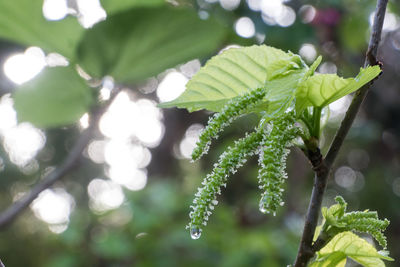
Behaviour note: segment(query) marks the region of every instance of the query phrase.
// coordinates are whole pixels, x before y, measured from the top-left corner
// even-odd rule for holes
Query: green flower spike
[[[248,110],[259,104],[266,94],[266,89],[262,87],[251,91],[241,96],[235,98],[231,100],[225,105],[221,111],[210,118],[208,124],[201,134],[197,143],[196,147],[192,153],[192,160],[194,161],[200,158],[203,154],[207,153],[212,139],[217,138],[219,133],[227,126],[233,122],[237,118]]]
[[[256,152],[263,137],[263,131],[255,131],[236,141],[233,146],[228,148],[220,157],[218,163],[214,164],[214,169],[207,176],[202,183],[204,187],[200,187],[195,195],[195,198],[191,207],[192,210],[189,215],[191,220],[187,227],[190,229],[191,237],[194,239],[198,239],[201,234],[201,227],[207,223],[208,218],[211,214],[214,207],[217,203],[216,196],[221,193],[221,187],[226,186],[226,182],[229,175],[235,173],[239,167],[240,167],[247,161],[247,157],[251,156]]]
[[[264,136],[261,145],[262,147],[259,159],[259,165],[261,166],[258,177],[259,183],[259,188],[264,191],[259,204],[259,208],[262,213],[268,213],[272,212],[274,216],[278,207],[284,204],[282,200],[283,186],[287,175],[285,171],[286,162],[286,158],[289,152],[287,148],[290,143],[299,135],[299,129],[294,126],[295,122],[295,118],[293,113],[288,113],[273,120],[272,121],[272,128],[269,134]]]

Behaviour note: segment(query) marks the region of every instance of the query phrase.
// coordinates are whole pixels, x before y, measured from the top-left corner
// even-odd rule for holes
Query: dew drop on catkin
[[[201,235],[201,229],[197,227],[191,227],[190,232],[191,238],[194,239],[199,239]]]

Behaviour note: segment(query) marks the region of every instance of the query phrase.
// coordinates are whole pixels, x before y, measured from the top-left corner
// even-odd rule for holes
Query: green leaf
[[[321,56],[317,56],[319,57],[315,60],[306,73],[299,85],[299,88],[302,88],[307,81],[309,77],[314,75],[315,71],[321,62],[322,61],[322,57]],[[297,114],[301,114],[303,110],[307,107],[307,101],[303,101],[305,100],[300,98],[298,99],[296,99],[296,105],[295,103],[296,112]],[[296,95],[298,95],[298,92],[296,92]]]
[[[366,68],[361,68],[359,74],[354,78],[349,78],[345,79],[340,77],[335,74],[316,74],[307,79],[304,83],[301,84],[296,95],[296,110],[301,110],[308,106],[320,107],[321,108],[339,99],[344,96],[357,90],[370,81],[379,75],[381,71],[379,66],[370,66]]]
[[[346,224],[342,222],[338,222],[338,218],[340,218],[343,216],[345,209],[346,208],[339,204],[335,204],[328,208],[327,207],[323,207],[321,208],[321,212],[327,224],[332,226],[339,227],[344,227],[347,225]]]
[[[27,46],[38,46],[48,52],[57,52],[70,59],[74,59],[75,51],[76,46],[84,30],[79,24],[76,19],[71,17],[58,21],[48,21],[43,17],[42,8],[43,1],[31,0],[0,0],[0,8],[1,12],[0,21],[0,38],[4,38]]]
[[[322,225],[318,225],[315,230],[313,238],[313,242],[315,242],[318,238],[320,234],[323,229],[322,228],[325,222],[325,220],[322,220],[324,221],[320,224]]]
[[[337,251],[335,252],[333,252],[325,257],[323,260],[319,261],[315,261],[310,264],[309,267],[345,267],[347,261],[346,256],[344,253]]]
[[[268,101],[268,109],[275,110],[288,105],[284,103],[290,103],[294,96],[293,92],[295,91],[299,82],[308,68],[304,65],[299,56],[268,46],[263,45],[261,46],[255,46],[229,49],[209,60],[205,66],[188,82],[187,88],[183,94],[173,101],[160,104],[161,107],[173,107],[186,108],[190,111],[194,111],[202,109],[207,109],[213,111],[218,111],[231,99],[243,94],[248,91],[265,86],[268,91],[266,98]]]
[[[265,98],[268,102],[268,107],[264,109],[270,118],[275,117],[280,114],[287,110],[292,103],[295,98],[295,94],[300,83],[307,73],[307,69],[301,69],[297,70],[293,70],[286,73],[286,75],[281,75],[274,78],[270,81],[266,82],[266,88],[269,90]]]
[[[318,56],[317,58],[312,64],[307,72],[306,78],[307,76],[307,78],[313,75],[314,75],[315,71],[320,64],[322,60],[322,56]]]
[[[138,8],[115,14],[109,17],[104,21],[97,24],[91,29],[86,32],[78,51],[81,66],[91,75],[95,77],[102,77],[106,75],[112,75],[118,82],[129,83],[136,83],[176,65],[194,58],[207,56],[218,48],[222,43],[227,29],[212,19],[204,20],[199,19],[197,13],[192,10],[165,7],[157,8]]]
[[[53,68],[48,68],[44,70],[35,78],[17,88],[14,97],[15,107],[19,121],[27,121],[39,127],[54,127],[74,123],[88,110],[92,102],[92,94],[90,89],[83,80],[72,67],[57,67]]]
[[[310,265],[311,267],[330,266],[338,266],[335,264],[344,264],[347,256],[359,263],[365,267],[384,267],[385,265],[382,259],[391,261],[394,260],[383,253],[379,253],[374,247],[365,240],[359,237],[351,232],[343,232],[338,234],[324,247],[317,253],[317,257],[315,261]]]
[[[105,10],[108,16],[109,15],[116,13],[135,7],[152,7],[161,5],[166,4],[166,0],[102,0],[100,1],[102,6]]]
[[[341,196],[335,196],[335,201],[339,204],[332,205],[329,209],[326,207],[322,207],[321,211],[324,219],[322,225],[323,233],[331,237],[332,237],[341,232],[350,231],[354,231],[360,233],[367,233],[374,237],[383,248],[386,248],[387,243],[386,238],[383,232],[390,223],[387,219],[382,220],[378,218],[377,212],[367,210],[363,211],[346,212],[347,204]]]

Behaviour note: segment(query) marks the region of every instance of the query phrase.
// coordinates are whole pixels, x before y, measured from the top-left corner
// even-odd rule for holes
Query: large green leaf
[[[17,88],[14,94],[14,100],[18,118],[19,121],[28,121],[39,127],[54,127],[73,123],[79,119],[88,109],[92,101],[92,94],[90,89],[83,80],[72,67],[57,67],[53,68],[48,68],[44,70],[36,77],[32,80],[24,84]]]
[[[212,19],[200,20],[196,12],[179,8],[165,7],[157,8],[139,8],[130,10],[110,16],[104,21],[97,24],[91,29],[87,31],[79,48],[80,65],[90,74],[96,77],[102,77],[106,75],[112,75],[118,82],[134,83],[159,73],[166,69],[194,58],[207,56],[221,45],[227,29]]]
[[[366,68],[361,68],[359,74],[354,78],[349,78],[345,79],[340,77],[335,74],[316,74],[307,79],[299,88],[296,97],[296,109],[299,111],[308,106],[320,107],[321,108],[341,98],[342,97],[355,91],[379,75],[381,71],[379,66],[370,66]]]
[[[209,60],[205,66],[189,81],[183,94],[173,101],[160,104],[161,107],[173,107],[186,108],[190,111],[202,109],[207,109],[213,111],[218,111],[231,99],[243,94],[248,91],[261,87],[266,87],[268,91],[266,98],[268,103],[268,108],[275,111],[291,101],[298,84],[302,79],[308,68],[304,65],[299,56],[268,46],[263,45],[261,46],[255,46],[229,49]]]
[[[49,52],[57,52],[70,59],[74,58],[76,46],[84,30],[79,24],[75,18],[69,18],[59,21],[48,21],[43,17],[42,8],[43,1],[35,0],[0,0],[0,8],[1,12],[0,21],[0,38],[4,38],[27,46],[38,46]]]
[[[107,14],[108,15],[109,15],[129,9],[135,7],[152,7],[161,5],[166,4],[166,0],[102,0],[100,1],[102,6],[105,10]]]
[[[359,263],[365,267],[384,267],[385,265],[382,259],[392,261],[393,259],[389,257],[379,253],[374,247],[365,240],[359,237],[351,232],[343,232],[338,234],[324,247],[317,253],[317,257],[315,261],[309,266],[313,267],[332,266],[337,266],[337,264],[343,264],[338,266],[344,266],[347,257],[349,257],[355,261]]]

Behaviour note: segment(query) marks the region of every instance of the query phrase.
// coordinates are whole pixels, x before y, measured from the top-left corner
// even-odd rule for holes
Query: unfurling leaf
[[[367,233],[373,236],[383,248],[386,248],[387,243],[386,238],[382,232],[386,229],[390,222],[386,219],[380,220],[376,211],[358,211],[350,212],[346,213],[347,204],[342,197],[338,196],[335,199],[338,204],[332,205],[329,209],[325,207],[322,208],[322,214],[324,218],[324,225],[322,226],[325,232],[330,236],[332,236],[338,233],[346,231],[354,231],[358,232]]]
[[[361,68],[359,74],[354,78],[349,78],[345,79],[340,77],[335,74],[316,74],[308,79],[300,85],[296,95],[296,110],[300,111],[309,106],[319,107],[322,108],[346,95],[351,93],[357,90],[380,74],[381,70],[379,66],[370,66],[366,68]]]

